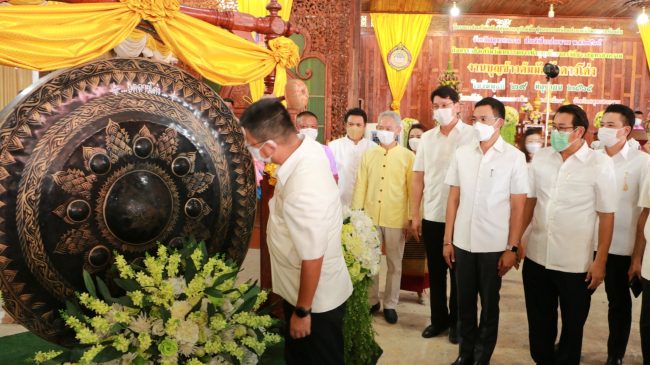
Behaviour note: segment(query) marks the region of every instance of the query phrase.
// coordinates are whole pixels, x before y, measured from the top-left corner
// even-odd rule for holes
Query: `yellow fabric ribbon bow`
[[[156,22],[173,18],[175,13],[179,11],[180,6],[179,0],[120,0],[120,2],[125,3],[129,9],[137,13],[144,20],[152,22]]]
[[[269,47],[277,64],[285,68],[292,68],[296,66],[300,61],[299,49],[297,45],[291,40],[285,37],[280,37],[269,41]]]

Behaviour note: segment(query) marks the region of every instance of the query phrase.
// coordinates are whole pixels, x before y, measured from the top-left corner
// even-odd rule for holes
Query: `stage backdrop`
[[[483,96],[496,96],[517,109],[527,101],[532,102],[538,92],[543,100],[545,95],[546,80],[541,70],[544,63],[550,61],[557,63],[561,69],[561,75],[556,79],[552,88],[552,110],[556,109],[567,97],[570,102],[583,106],[591,119],[608,104],[620,102],[647,113],[650,108],[650,78],[643,47],[636,23],[631,19],[546,18],[532,17],[463,15],[456,20],[444,15],[434,15],[401,106],[401,116],[431,121],[430,93],[438,84],[438,77],[447,68],[450,57],[454,70],[461,80],[460,90],[463,96],[463,119],[468,120],[472,105]],[[364,13],[361,19],[361,44],[359,74],[360,82],[359,97],[363,99],[373,122],[381,111],[390,109],[391,96],[379,49],[369,15]]]

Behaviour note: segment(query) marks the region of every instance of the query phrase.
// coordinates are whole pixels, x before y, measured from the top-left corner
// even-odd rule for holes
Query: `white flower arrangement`
[[[281,341],[280,335],[269,330],[277,323],[268,315],[260,315],[256,313],[260,305],[266,301],[266,294],[253,283],[235,284],[235,278],[239,270],[236,266],[217,257],[208,257],[204,243],[190,243],[181,251],[170,251],[164,246],[159,246],[156,256],[145,256],[142,267],[127,262],[124,256],[115,253],[116,284],[126,294],[118,298],[114,297],[100,277],[93,278],[84,271],[84,279],[88,292],[78,293],[78,303],[68,302],[66,311],[61,313],[67,327],[74,330],[79,347],[68,352],[56,351],[38,352],[34,359],[37,364],[60,364],[66,362],[85,364],[132,364],[137,365],[154,364],[255,364],[266,348]]]
[[[344,257],[353,283],[359,282],[366,278],[378,274],[380,265],[381,251],[381,246],[377,231],[371,219],[362,210],[351,210],[345,206],[343,214],[342,241],[344,252]]]

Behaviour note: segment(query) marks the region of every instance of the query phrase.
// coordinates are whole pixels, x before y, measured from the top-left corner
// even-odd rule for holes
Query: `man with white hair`
[[[401,119],[398,113],[387,111],[379,114],[377,129],[377,136],[380,142],[380,146],[374,147],[365,152],[360,165],[352,201],[352,209],[363,209],[370,216],[377,228],[385,248],[388,269],[384,294],[384,316],[387,322],[393,324],[397,322],[398,317],[395,309],[399,300],[402,258],[404,252],[405,238],[405,231],[409,226],[409,200],[411,191],[412,169],[415,156],[412,152],[397,143],[396,137],[401,131]],[[369,293],[369,301],[372,306],[371,311],[376,312],[380,309],[378,275],[373,279],[373,286]]]

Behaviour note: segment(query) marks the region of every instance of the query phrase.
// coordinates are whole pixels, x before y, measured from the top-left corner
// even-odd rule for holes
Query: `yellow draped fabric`
[[[643,24],[639,24],[639,29],[642,40],[644,47],[646,58],[646,62],[648,66],[649,70],[650,68],[650,21],[649,23]]]
[[[374,13],[370,15],[381,53],[393,100],[391,104],[391,109],[399,112],[401,99],[402,99],[429,27],[432,17],[430,14],[400,14]],[[390,64],[388,59],[389,53],[399,46],[406,48],[410,54],[411,60],[408,66],[400,70],[396,69]]]
[[[298,47],[289,39],[279,38],[271,42],[269,50],[243,39],[227,31],[179,12],[179,0],[122,0],[118,3],[102,3],[67,5],[34,6],[30,5],[0,7],[0,64],[36,70],[50,70],[70,67],[96,58],[112,49],[129,36],[141,20],[147,20],[152,23],[163,42],[185,63],[207,78],[222,85],[244,84],[265,77],[275,68],[278,75],[282,74],[287,67],[294,67],[299,60]]]
[[[238,11],[242,13],[247,13],[257,17],[263,17],[269,14],[266,8],[269,2],[268,0],[246,0],[244,1],[238,1]],[[265,87],[263,78],[249,82],[252,102],[254,102],[260,99],[264,93]],[[287,79],[286,72],[281,72],[282,74],[277,73],[274,88],[274,94],[279,97],[284,95],[284,91]],[[282,7],[279,14],[283,20],[288,21],[291,13],[293,0],[279,0],[278,2]]]

